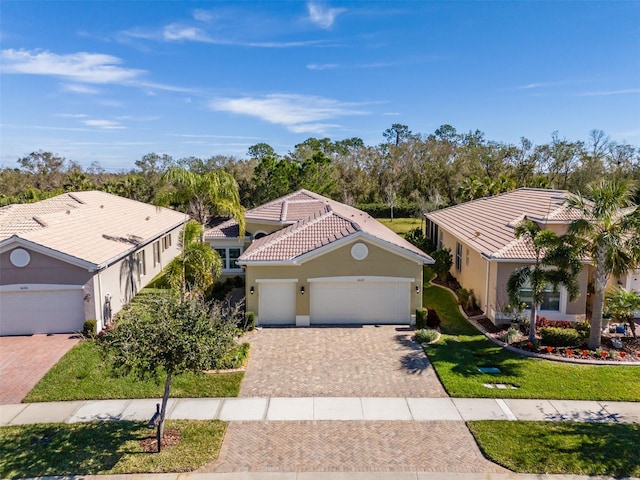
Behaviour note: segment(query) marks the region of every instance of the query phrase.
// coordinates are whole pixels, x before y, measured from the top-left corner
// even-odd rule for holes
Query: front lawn
[[[69,424],[39,424],[4,427],[0,428],[0,478],[17,478],[45,476],[142,473],[151,472],[180,472],[191,471],[216,459],[218,455],[226,427],[225,423],[217,420],[205,421],[166,421],[165,429],[177,429],[182,437],[177,445],[165,449],[160,453],[145,453],[140,441],[156,433],[146,427],[146,423],[134,422],[100,422]]]
[[[426,284],[424,291],[424,305],[436,309],[442,321],[441,330],[443,334],[439,342],[426,346],[425,350],[448,394],[453,397],[484,397],[631,401],[640,401],[640,366],[578,365],[530,358],[509,352],[490,341],[474,327],[460,314],[453,296],[446,289]],[[478,372],[478,367],[498,367],[502,373],[490,374]],[[483,384],[494,384],[513,385],[518,389],[488,389]]]
[[[163,393],[163,381],[159,384],[152,380],[142,381],[132,376],[117,378],[110,375],[110,370],[94,341],[83,341],[70,350],[40,381],[25,398],[22,402],[40,402],[70,400],[150,398],[161,398]],[[234,397],[238,395],[243,372],[233,372],[229,373],[212,373],[199,375],[187,373],[176,376],[172,381],[171,397]]]
[[[567,423],[546,422],[474,421],[467,424],[486,457],[498,464],[518,473],[591,475],[603,475],[617,477],[640,477],[640,425]]]

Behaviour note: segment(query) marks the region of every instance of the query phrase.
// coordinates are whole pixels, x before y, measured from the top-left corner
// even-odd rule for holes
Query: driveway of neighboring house
[[[250,357],[239,396],[252,397],[443,397],[447,396],[432,367],[420,345],[413,341],[413,331],[403,326],[361,326],[351,327],[265,328],[245,336],[251,343]]]
[[[79,340],[79,336],[72,334],[57,334],[51,335],[15,336],[0,337],[0,404],[12,404],[19,403],[37,383]]]

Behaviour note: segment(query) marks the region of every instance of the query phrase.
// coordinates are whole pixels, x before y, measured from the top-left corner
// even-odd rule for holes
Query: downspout
[[[489,286],[490,270],[490,266],[491,262],[490,262],[489,258],[486,258],[487,266],[486,270],[485,287],[485,315],[487,315],[489,308]]]
[[[97,272],[98,279],[99,301],[98,299],[97,305],[99,314],[100,322],[101,325],[100,330],[104,329],[106,325],[105,326],[104,315],[103,298],[101,276],[102,269]]]

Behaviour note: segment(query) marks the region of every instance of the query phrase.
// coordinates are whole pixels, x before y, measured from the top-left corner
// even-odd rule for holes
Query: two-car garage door
[[[311,325],[332,324],[408,324],[410,320],[410,286],[413,279],[407,278],[377,277],[333,277],[309,279],[306,293],[309,297],[309,321]],[[259,324],[264,325],[292,325],[296,323],[296,302],[304,304],[300,291],[300,287],[297,280],[259,283]]]
[[[40,287],[31,286],[26,290],[6,290],[0,291],[0,335],[24,335],[50,333],[65,333],[78,331],[82,329],[84,320],[84,304],[82,287],[63,287],[54,286]]]
[[[365,278],[360,279],[342,278],[310,280],[310,320],[312,324],[409,324],[410,312],[410,279],[387,279]]]

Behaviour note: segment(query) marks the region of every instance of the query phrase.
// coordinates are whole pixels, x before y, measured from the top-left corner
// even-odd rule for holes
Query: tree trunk
[[[172,373],[169,371],[166,378],[163,397],[162,402],[160,413],[160,419],[158,425],[158,430],[157,441],[158,439],[157,451],[161,453],[161,444],[164,433],[164,424],[166,411],[169,395],[172,377]]]
[[[592,350],[599,348],[601,344],[602,322],[604,307],[604,298],[606,285],[609,279],[609,275],[604,266],[606,252],[601,249],[598,252],[598,258],[596,264],[596,269],[594,277],[594,301],[592,314],[590,324],[590,333],[588,343],[588,348]]]
[[[532,305],[531,309],[530,318],[530,330],[528,340],[529,341],[533,343],[536,339],[535,335],[536,333],[536,321],[538,306],[536,305]]]

